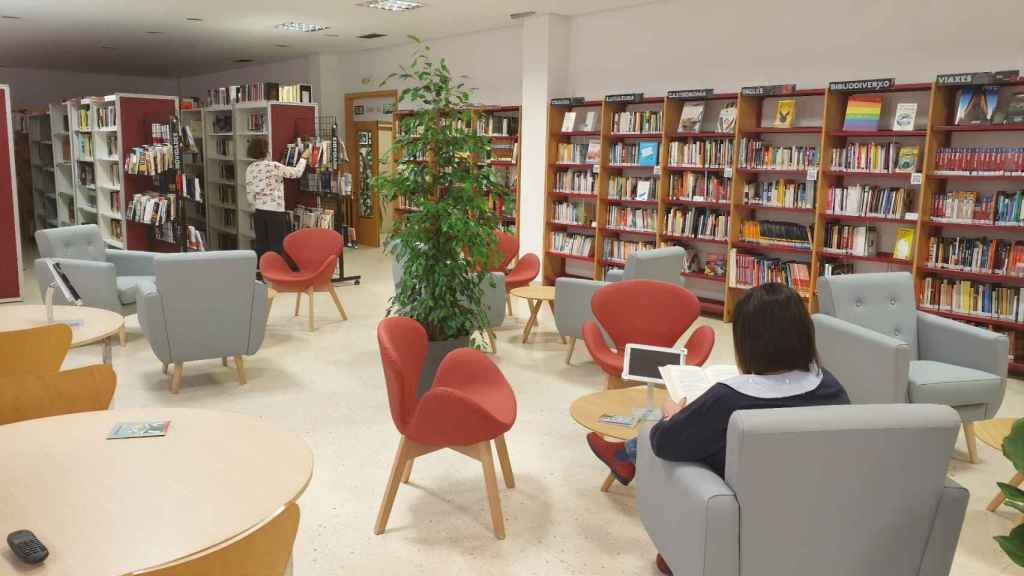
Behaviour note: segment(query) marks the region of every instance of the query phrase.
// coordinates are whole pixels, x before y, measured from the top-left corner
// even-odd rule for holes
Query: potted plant
[[[1003,454],[1009,459],[1017,471],[1024,471],[1024,419],[1019,419],[1014,422],[1009,435],[1003,440],[1002,447]],[[1024,523],[1017,525],[1008,535],[994,537],[1003,550],[1016,565],[1024,567]],[[1000,482],[997,483],[1005,498],[1003,504],[1024,513],[1024,491],[1010,484]]]
[[[404,84],[399,100],[401,107],[415,109],[414,113],[403,116],[390,153],[396,156],[396,169],[372,180],[386,207],[399,200],[408,211],[397,221],[385,246],[400,262],[402,275],[386,314],[413,318],[425,328],[430,341],[427,361],[421,376],[420,393],[428,389],[442,358],[451,350],[469,345],[472,335],[487,328],[482,282],[489,281],[487,264],[494,256],[500,219],[491,201],[505,198],[508,192],[486,161],[492,156],[490,139],[477,134],[472,124],[471,91],[460,78],[454,77],[444,59],[433,61],[429,47],[420,43],[410,65],[389,76],[382,85],[396,79]]]

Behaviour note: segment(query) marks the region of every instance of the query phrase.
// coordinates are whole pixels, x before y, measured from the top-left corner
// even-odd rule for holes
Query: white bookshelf
[[[33,214],[34,231],[58,226],[54,165],[54,156],[51,123],[51,118],[49,112],[42,112],[28,116],[28,124],[31,170],[32,174]]]
[[[57,211],[57,226],[68,226],[76,223],[77,210],[75,204],[74,156],[73,152],[70,116],[72,105],[70,101],[49,105],[52,147],[54,158],[55,199]]]
[[[210,230],[207,221],[210,200],[205,161],[206,155],[206,140],[205,135],[206,129],[204,108],[179,110],[179,117],[181,128],[188,126],[195,140],[199,152],[193,152],[186,149],[183,144],[182,170],[185,175],[199,177],[202,196],[202,203],[191,200],[185,200],[184,205],[187,212],[186,217],[188,225],[195,227],[202,235],[209,247]]]

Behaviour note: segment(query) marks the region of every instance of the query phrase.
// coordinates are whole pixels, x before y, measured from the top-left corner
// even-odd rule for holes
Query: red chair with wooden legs
[[[519,243],[516,236],[500,230],[496,232],[497,240],[497,252],[496,257],[497,265],[490,271],[507,273],[511,264],[518,254],[519,248]]]
[[[411,318],[389,317],[378,325],[378,339],[387,387],[391,415],[401,438],[374,530],[379,535],[385,531],[399,484],[409,482],[414,459],[447,447],[481,462],[495,536],[504,540],[505,531],[492,454],[491,442],[495,444],[506,486],[514,489],[514,478],[504,437],[515,421],[517,408],[514,393],[501,372],[485,354],[468,348],[458,349],[448,354],[441,363],[431,387],[418,399],[417,392],[421,371],[427,355],[428,340],[426,330]]]
[[[295,317],[299,315],[302,294],[307,294],[309,298],[309,331],[315,331],[315,315],[314,296],[316,292],[329,292],[343,320],[347,320],[347,315],[340,299],[331,281],[338,259],[342,253],[343,241],[341,235],[334,230],[313,228],[291,232],[283,241],[284,250],[299,267],[298,271],[292,270],[281,255],[274,252],[267,252],[260,258],[260,271],[265,282],[269,284],[272,290],[268,307],[272,306],[275,296],[279,293],[296,293]]]
[[[498,246],[497,248],[500,255],[500,267],[494,270],[506,273],[506,291],[507,313],[512,316],[512,307],[510,293],[513,289],[529,285],[539,274],[541,265],[540,259],[535,254],[526,254],[519,258],[515,265],[510,270],[508,267],[518,254],[519,244],[517,237],[504,231],[497,231]]]
[[[588,320],[583,327],[583,337],[588,350],[593,359],[608,375],[608,389],[622,387],[621,375],[623,368],[625,346],[629,343],[666,347],[673,347],[699,316],[701,303],[692,292],[671,283],[649,280],[629,280],[610,284],[601,288],[594,293],[591,306],[598,323]],[[685,343],[687,365],[701,366],[707,360],[716,341],[712,327],[704,325],[696,329]],[[615,345],[614,351],[607,345],[599,327],[603,327]]]

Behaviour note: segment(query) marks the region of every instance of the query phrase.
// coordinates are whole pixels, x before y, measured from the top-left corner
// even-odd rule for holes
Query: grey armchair
[[[724,480],[702,464],[668,462],[653,456],[647,427],[641,430],[638,446],[637,505],[644,526],[664,559],[677,576],[818,576],[837,573],[846,576],[948,576],[968,503],[969,492],[945,476],[960,420],[950,407],[934,405],[886,405],[882,406],[836,406],[740,411],[731,416],[727,434],[727,456]]]
[[[229,356],[233,356],[241,385],[246,383],[244,356],[256,354],[264,339],[268,313],[267,286],[256,280],[256,254],[252,251],[216,251],[211,252],[156,255],[154,262],[156,275],[155,284],[140,284],[138,299],[139,322],[154,353],[163,363],[165,374],[169,364],[174,364],[174,374],[170,387],[173,394],[179,392],[184,362],[220,357],[225,367]]]
[[[848,391],[853,403],[886,403],[901,402],[943,404],[953,407],[960,415],[971,462],[978,461],[973,422],[994,417],[1004,398],[1008,362],[1008,340],[1004,335],[917,310],[913,279],[908,272],[845,275],[818,279],[817,290],[820,313],[813,316],[819,353],[823,366],[833,372]]]
[[[565,360],[566,364],[570,364],[576,340],[582,337],[582,328],[585,321],[594,319],[590,305],[593,294],[607,282],[567,277],[559,277],[555,283],[556,290],[555,323],[560,335],[570,339]],[[606,277],[608,282],[638,279],[658,280],[683,285],[681,274],[686,252],[682,247],[667,247],[633,253],[627,260],[624,270],[614,270],[607,272]]]
[[[152,283],[154,274],[153,267],[154,253],[149,252],[108,249],[96,224],[37,230],[35,236],[40,258],[35,261],[35,274],[39,285],[41,297],[45,297],[47,287],[53,280],[44,259],[57,259],[86,306],[105,309],[127,316],[135,313],[136,287],[141,284]],[[54,304],[67,304],[60,291],[55,291]],[[124,333],[122,329],[121,342],[124,346]]]

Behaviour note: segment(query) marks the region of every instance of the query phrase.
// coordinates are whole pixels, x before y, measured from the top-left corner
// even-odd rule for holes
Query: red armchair
[[[392,317],[382,320],[377,330],[392,419],[402,436],[375,526],[375,534],[382,534],[385,530],[400,483],[408,483],[414,459],[448,447],[481,462],[495,536],[504,540],[505,530],[492,455],[491,441],[495,444],[506,486],[514,489],[514,480],[504,436],[515,422],[517,407],[512,389],[498,368],[481,352],[464,347],[449,353],[440,364],[431,388],[417,399],[417,392],[421,371],[427,354],[428,340],[426,332],[418,322],[409,318]]]
[[[591,304],[593,313],[600,325],[589,319],[583,326],[583,337],[588,350],[594,360],[608,375],[608,388],[621,387],[625,345],[629,343],[668,347],[673,346],[699,316],[700,302],[694,294],[678,285],[652,280],[629,280],[606,285],[594,293]],[[713,349],[715,338],[714,330],[707,325],[696,328],[685,344],[688,365],[702,366]],[[615,350],[608,348],[600,327],[603,327],[615,345]]]
[[[503,231],[497,232],[499,248],[505,258],[502,270],[506,275],[506,295],[508,315],[512,314],[511,298],[509,294],[513,289],[529,285],[539,274],[541,265],[540,259],[535,255],[531,253],[523,255],[512,269],[506,270],[507,266],[515,257],[518,252],[519,244],[516,237]]]
[[[347,315],[340,299],[331,281],[337,261],[342,251],[343,241],[341,235],[334,230],[313,228],[291,232],[283,241],[284,250],[300,268],[294,272],[277,252],[267,252],[260,258],[260,271],[264,281],[268,283],[272,290],[268,306],[272,306],[275,296],[279,293],[293,292],[297,295],[294,315],[298,316],[303,292],[309,296],[309,331],[315,331],[315,310],[314,293],[319,292],[329,292],[343,320],[347,320]]]

